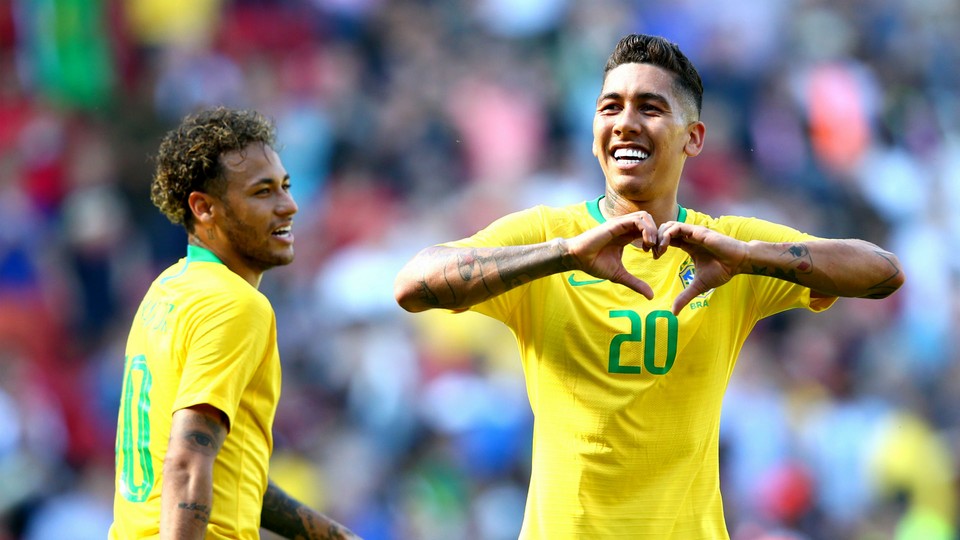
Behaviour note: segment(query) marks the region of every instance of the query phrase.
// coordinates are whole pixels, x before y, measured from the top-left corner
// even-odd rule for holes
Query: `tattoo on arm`
[[[890,253],[883,251],[875,251],[876,254],[883,259],[890,268],[890,274],[884,279],[868,288],[868,293],[863,297],[870,299],[880,299],[885,298],[897,290],[898,286],[889,284],[898,277],[901,271],[899,267],[894,263],[890,257]]]
[[[806,245],[801,243],[788,245],[781,255],[789,257],[786,263],[786,267],[752,266],[752,273],[759,275],[768,276],[798,284],[802,284],[799,275],[811,274],[814,268],[811,254]]]
[[[430,288],[426,280],[427,279],[421,279],[418,283],[418,289],[421,297],[428,306],[440,307],[440,302],[438,297]]]
[[[225,438],[224,428],[222,424],[216,419],[206,415],[194,415],[188,420],[189,424],[185,426],[182,432],[182,439],[187,442],[191,450],[196,451],[208,456],[217,454]]]
[[[286,538],[296,539],[333,540],[352,537],[352,533],[344,527],[307,507],[289,496],[271,482],[264,496],[261,519],[261,526]]]
[[[492,261],[496,264],[496,260],[491,257],[481,255],[477,249],[473,249],[467,254],[458,256],[457,264],[458,272],[462,280],[467,283],[473,280],[475,272],[488,295],[492,296],[494,294],[486,282],[483,265]]]
[[[803,274],[813,273],[813,265],[812,256],[806,245],[802,244],[795,244],[788,247],[782,254],[788,254],[793,257],[787,264],[796,271]]]
[[[422,272],[417,282],[417,290],[422,303],[434,308],[441,307],[457,308],[478,303],[530,282],[536,278],[575,268],[576,259],[569,253],[565,240],[560,239],[546,243],[514,246],[450,250],[442,247],[427,248],[420,256]]]
[[[210,506],[196,503],[181,502],[177,504],[177,508],[188,512],[193,512],[193,518],[198,521],[206,525],[209,521],[210,513]]]

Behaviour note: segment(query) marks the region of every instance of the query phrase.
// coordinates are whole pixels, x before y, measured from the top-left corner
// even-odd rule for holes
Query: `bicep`
[[[173,413],[167,457],[171,460],[201,463],[207,461],[212,464],[224,442],[229,429],[227,417],[222,411],[210,405],[202,404],[177,410]]]

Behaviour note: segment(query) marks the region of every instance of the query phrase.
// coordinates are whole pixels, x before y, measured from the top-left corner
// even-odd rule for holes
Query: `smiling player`
[[[290,179],[274,149],[274,126],[258,113],[218,108],[187,117],[178,128],[168,133],[161,143],[151,193],[154,204],[174,223],[183,225],[189,236],[186,256],[160,274],[148,290],[133,321],[126,347],[124,378],[116,444],[116,490],[110,539],[156,538],[173,539],[260,539],[260,526],[288,538],[331,539],[356,538],[348,529],[294,500],[268,480],[268,466],[273,444],[272,426],[280,394],[281,375],[275,315],[267,298],[257,289],[264,271],[294,261],[292,223],[298,208],[290,193]]]
[[[707,128],[700,120],[703,87],[696,69],[675,44],[655,36],[629,35],[620,41],[607,62],[595,113],[593,150],[605,178],[604,194],[593,200],[560,208],[539,206],[505,216],[469,238],[423,249],[399,272],[395,284],[395,299],[409,312],[431,309],[475,310],[509,325],[518,340],[530,403],[535,417],[531,474],[521,539],[608,538],[710,540],[728,538],[719,487],[718,443],[721,403],[741,346],[758,320],[788,309],[825,310],[841,297],[885,298],[901,286],[904,277],[897,257],[866,241],[820,239],[785,226],[747,217],[712,217],[677,204],[677,193],[684,162],[702,152]]]

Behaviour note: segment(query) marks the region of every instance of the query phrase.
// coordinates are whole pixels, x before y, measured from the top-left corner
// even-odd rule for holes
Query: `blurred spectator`
[[[296,263],[265,279],[262,287],[276,308],[285,388],[276,420],[276,467],[294,492],[371,540],[516,538],[528,479],[529,413],[512,338],[479,321],[437,314],[408,317],[391,300],[392,275],[417,247],[471,232],[490,218],[547,198],[559,204],[594,198],[603,187],[589,143],[603,57],[626,32],[659,33],[679,43],[704,73],[708,129],[704,153],[688,163],[684,202],[711,212],[756,215],[825,236],[851,235],[874,241],[900,254],[909,279],[896,297],[868,307],[852,299],[815,318],[774,317],[756,331],[742,353],[724,408],[722,468],[728,527],[734,540],[883,538],[936,540],[956,538],[960,428],[960,211],[960,3],[948,1],[736,1],[520,0],[0,0],[0,461],[0,540],[104,537],[109,522],[117,379],[122,369],[123,330],[151,275],[184,254],[185,239],[149,203],[150,155],[163,132],[196,106],[220,104],[256,107],[278,121],[280,148],[299,204]]]

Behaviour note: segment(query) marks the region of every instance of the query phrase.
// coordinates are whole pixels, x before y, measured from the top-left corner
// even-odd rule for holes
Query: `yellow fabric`
[[[719,487],[718,436],[722,398],[742,344],[758,319],[790,308],[827,309],[835,299],[820,299],[812,304],[808,288],[767,277],[739,275],[726,285],[696,298],[675,318],[670,311],[674,297],[683,289],[682,271],[688,269],[689,257],[680,249],[671,249],[659,260],[630,245],[624,253],[625,267],[652,286],[656,296],[651,302],[623,286],[596,279],[582,272],[566,272],[535,280],[471,308],[504,322],[517,337],[530,402],[535,418],[531,475],[521,539],[625,538],[676,539],[689,540],[727,538]],[[597,200],[561,208],[537,207],[506,216],[470,238],[448,244],[460,246],[497,246],[530,244],[578,234],[602,221]],[[755,219],[732,217],[717,218],[681,209],[687,222],[706,226],[744,240],[793,241],[814,239],[793,229]]]
[[[124,388],[118,420],[114,522],[109,534],[112,539],[152,538],[158,536],[163,460],[168,443],[173,411],[206,403],[222,411],[229,419],[230,431],[214,465],[214,501],[208,526],[207,539],[258,539],[263,494],[266,490],[268,467],[273,444],[272,425],[280,393],[281,377],[274,313],[266,297],[206,251],[192,247],[187,257],[170,267],[154,281],[144,298],[133,321],[126,348]]]

